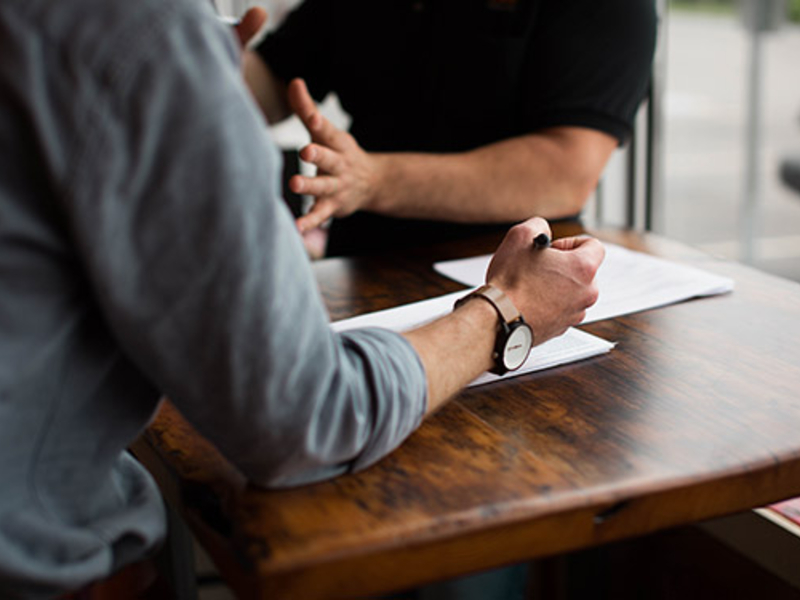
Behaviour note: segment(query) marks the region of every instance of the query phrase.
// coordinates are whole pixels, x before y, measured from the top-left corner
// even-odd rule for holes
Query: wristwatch
[[[493,355],[495,366],[489,371],[499,375],[520,368],[528,358],[534,342],[534,335],[532,329],[525,321],[510,299],[498,288],[487,284],[455,302],[455,308],[472,299],[479,298],[488,301],[495,309],[499,316],[499,325]]]

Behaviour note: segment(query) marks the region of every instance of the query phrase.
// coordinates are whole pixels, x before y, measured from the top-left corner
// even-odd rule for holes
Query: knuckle
[[[583,253],[576,257],[576,273],[581,280],[587,282],[591,282],[595,277],[599,264],[590,256],[584,253]]]
[[[317,196],[316,182],[314,179],[310,178],[303,177],[302,179],[298,178],[298,188],[296,191],[297,193],[301,193],[306,195]]]
[[[588,243],[593,252],[589,253],[588,254],[587,258],[594,267],[595,271],[598,269],[605,257],[606,251],[604,246],[597,238],[590,238]]]
[[[300,152],[300,158],[305,162],[311,163],[315,161],[313,160],[318,157],[318,148],[313,144],[309,144],[303,148]]]
[[[297,174],[290,179],[289,183],[289,187],[292,192],[297,193],[302,193],[304,190],[304,181],[302,177]]]
[[[573,266],[573,271],[577,279],[581,282],[586,282],[591,280],[591,264],[585,256],[576,254]]]
[[[598,269],[600,264],[605,258],[606,253],[606,249],[603,243],[596,239],[593,240],[595,246],[598,248],[598,258],[597,263]]]
[[[532,239],[533,233],[535,230],[528,221],[514,225],[509,231],[508,234],[509,238],[515,241],[522,241]]]
[[[540,230],[544,228],[549,231],[549,224],[544,218],[536,216],[538,217],[533,217],[526,222],[530,224],[532,229]]]
[[[599,298],[599,289],[596,284],[592,283],[587,289],[586,298],[586,305],[584,305],[588,307],[595,304]]]
[[[512,239],[519,243],[532,243],[535,236],[543,232],[549,235],[551,231],[549,225],[546,220],[540,217],[534,217],[515,225],[508,231]]]

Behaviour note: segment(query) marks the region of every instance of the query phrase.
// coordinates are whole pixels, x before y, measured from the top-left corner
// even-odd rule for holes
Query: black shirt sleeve
[[[656,34],[655,0],[507,0],[397,0],[376,2],[372,0],[306,0],[257,49],[281,80],[304,76],[315,99],[320,100],[333,89],[353,118],[352,131],[364,148],[377,151],[455,152],[549,127],[569,125],[590,127],[614,135],[622,144],[631,133],[634,116],[648,88]]]
[[[531,130],[560,125],[586,126],[613,134],[622,144],[631,133],[635,114],[648,89],[656,36],[656,15],[653,0],[605,0],[601,2],[542,2],[537,33],[530,41],[528,56],[527,102],[523,117]]]

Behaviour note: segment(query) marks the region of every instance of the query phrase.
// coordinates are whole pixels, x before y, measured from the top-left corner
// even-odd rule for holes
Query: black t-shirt
[[[630,135],[633,119],[647,88],[655,40],[656,20],[653,0],[305,0],[258,49],[280,79],[305,78],[316,100],[335,90],[344,109],[353,117],[350,131],[366,151],[458,152],[545,128],[562,125],[585,126],[609,133],[622,143]],[[363,213],[333,222],[329,246],[329,254],[354,254],[449,238],[476,230],[473,226],[391,219]]]

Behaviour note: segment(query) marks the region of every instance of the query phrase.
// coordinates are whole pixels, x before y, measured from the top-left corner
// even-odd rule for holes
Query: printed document
[[[572,328],[560,336],[533,348],[527,360],[520,369],[500,376],[485,372],[469,385],[478,385],[535,371],[542,370],[609,352],[615,345],[598,337],[576,329]],[[385,328],[400,332],[417,327],[443,316],[452,311],[455,301],[465,294],[464,290],[442,296],[350,318],[332,323],[331,327],[336,331],[372,326]]]
[[[599,289],[599,300],[588,310],[583,323],[588,323],[663,306],[693,298],[730,292],[734,286],[734,280],[693,267],[632,250],[611,243],[604,243],[606,251],[605,259],[597,273],[596,281]],[[444,275],[469,286],[477,287],[483,284],[491,255],[485,255],[476,257],[435,263],[434,268]]]
[[[634,251],[612,244],[605,244],[606,257],[598,272],[596,281],[600,292],[598,302],[588,310],[583,324],[659,307],[696,297],[714,295],[729,292],[735,287],[733,280],[693,267]],[[615,344],[571,327],[565,334],[533,348],[528,360],[519,370],[502,376],[484,373],[469,385],[477,385],[573,362],[609,352]],[[367,314],[332,323],[332,328],[337,331],[360,327],[376,326],[398,331],[403,331],[420,326],[447,314],[453,309],[455,301],[465,295],[468,289],[442,296]],[[483,284],[491,255],[435,263],[434,268],[442,274],[473,288]]]

